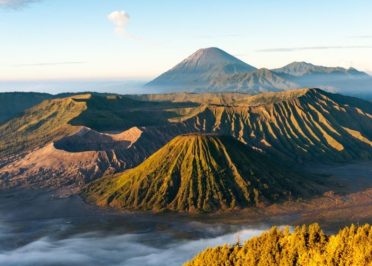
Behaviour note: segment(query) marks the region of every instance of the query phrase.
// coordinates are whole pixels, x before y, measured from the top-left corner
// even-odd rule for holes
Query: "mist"
[[[49,265],[67,266],[100,265],[116,266],[127,265],[133,266],[154,265],[181,265],[207,247],[212,247],[226,243],[235,243],[259,235],[269,227],[268,225],[253,226],[249,225],[239,225],[198,221],[184,217],[161,215],[120,213],[109,211],[102,211],[86,205],[77,197],[62,199],[53,198],[49,194],[17,191],[12,193],[1,193],[0,198],[0,265],[14,266]]]
[[[143,88],[147,81],[143,80],[32,80],[28,81],[4,81],[0,82],[0,92],[11,92],[15,91],[32,92],[38,92],[54,94],[63,93],[74,93],[90,91],[91,92],[109,93],[126,94],[135,94],[148,93],[148,89]]]
[[[18,266],[35,265],[134,265],[162,265],[166,262],[167,265],[180,265],[191,258],[205,248],[223,244],[236,242],[238,238],[242,240],[248,239],[261,233],[263,230],[249,229],[245,229],[236,232],[215,237],[196,240],[181,240],[177,241],[168,239],[164,239],[164,244],[159,247],[144,243],[150,235],[132,234],[126,234],[106,236],[101,232],[95,232],[80,234],[64,239],[54,239],[52,235],[43,237],[21,247],[10,250],[0,252],[0,265]],[[3,227],[0,235],[6,234]],[[166,242],[170,240],[171,244]],[[159,238],[163,238],[160,234]]]

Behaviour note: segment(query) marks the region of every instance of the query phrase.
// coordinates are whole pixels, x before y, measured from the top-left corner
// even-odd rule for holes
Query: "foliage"
[[[295,228],[293,232],[289,232],[289,228],[282,230],[274,227],[260,236],[247,241],[242,246],[238,243],[234,245],[226,245],[219,247],[207,249],[185,264],[185,266],[206,266],[210,265],[217,266],[282,265],[327,265],[331,266],[344,265],[364,266],[372,264],[372,226],[368,224],[361,226],[352,225],[341,230],[337,234],[329,236],[323,233],[318,224],[314,224],[307,226],[303,225]]]

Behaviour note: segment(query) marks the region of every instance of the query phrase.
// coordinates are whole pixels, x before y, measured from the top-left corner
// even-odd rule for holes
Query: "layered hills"
[[[196,104],[186,102],[184,103],[176,103],[140,101],[116,95],[82,94],[43,101],[43,102],[27,110],[24,114],[1,125],[0,130],[2,137],[0,140],[0,155],[5,156],[15,155],[41,147],[50,142],[56,141],[64,137],[78,132],[82,126],[101,132],[110,132],[117,133],[138,126],[164,125],[168,123],[168,119],[177,116],[172,110],[194,107]]]
[[[289,89],[315,87],[330,90],[334,92],[347,93],[353,95],[368,92],[372,86],[372,78],[367,74],[352,68],[347,69],[340,67],[329,67],[319,66],[304,62],[294,62],[280,68],[270,70],[265,68],[259,69],[247,64],[218,48],[212,47],[199,50],[174,67],[147,84],[147,87],[155,89],[162,93],[181,92],[241,92],[253,94],[270,91],[289,90]]]
[[[135,166],[169,140],[170,136],[178,134],[177,129],[166,132],[156,129],[148,130],[140,126],[156,125],[164,126],[170,123],[166,120],[177,115],[172,111],[168,111],[168,107],[173,110],[194,106],[196,104],[184,103],[176,104],[172,103],[142,102],[115,95],[84,94],[55,99],[47,100],[25,111],[23,115],[13,119],[0,126],[0,183],[0,187],[29,186],[52,188],[60,188],[68,193],[73,193],[79,190],[85,183],[100,177],[105,174],[112,173]]]
[[[290,91],[273,93],[266,93],[254,96],[235,94],[206,94],[205,99],[208,104],[203,104],[190,115],[177,118],[177,121],[188,129],[197,132],[213,133],[233,136],[242,142],[259,150],[300,162],[312,160],[338,161],[365,158],[371,158],[372,107],[371,103],[354,98],[329,93],[316,89],[302,89]],[[159,95],[143,96],[143,99],[180,101],[184,98],[184,94],[179,95]],[[190,94],[189,99],[197,98],[202,99],[203,95]]]
[[[229,210],[254,206],[302,197],[316,194],[317,190],[315,183],[303,176],[301,177],[273,163],[267,158],[231,137],[221,137],[209,135],[192,134],[180,136],[175,138],[138,166],[123,173],[115,176],[107,176],[89,185],[84,194],[88,201],[93,202],[101,206],[108,206],[131,210],[146,210],[161,211],[165,210],[193,212],[197,211],[207,212],[221,210]]]
[[[281,77],[287,80],[290,80],[302,87],[314,87],[321,88],[341,93],[345,93],[353,95],[357,95],[359,93],[363,93],[367,94],[370,90],[372,86],[372,78],[364,72],[359,71],[354,68],[330,67],[319,66],[304,62],[293,62],[281,68],[271,70]]]
[[[359,71],[353,68],[346,69],[341,67],[327,67],[314,65],[310,63],[304,62],[293,62],[281,68],[273,69],[273,71],[279,74],[286,74],[291,76],[302,77],[312,75],[330,74],[347,75],[353,77],[358,77],[356,76],[364,77],[368,76],[366,73]]]
[[[253,96],[240,93],[185,93],[129,96],[90,94],[77,95],[47,100],[25,111],[19,116],[0,125],[0,183],[1,187],[32,186],[62,189],[67,193],[77,193],[85,184],[103,176],[120,172],[138,165],[176,136],[189,133],[200,133],[232,136],[245,145],[263,154],[284,159],[290,164],[295,165],[311,161],[331,162],[366,159],[371,159],[372,103],[354,98],[329,93],[316,89],[303,89],[283,92],[265,93]]]

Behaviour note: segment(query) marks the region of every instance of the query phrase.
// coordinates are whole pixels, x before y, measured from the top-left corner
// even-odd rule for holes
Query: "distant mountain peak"
[[[351,67],[347,69],[342,67],[330,67],[315,65],[307,62],[301,61],[295,61],[281,68],[276,69],[272,70],[277,73],[284,74],[293,75],[291,76],[300,77],[306,75],[315,73],[320,74],[331,74],[338,73],[347,74],[362,75],[366,75],[365,73],[357,70]]]
[[[234,63],[234,64],[238,63],[243,65],[247,65],[244,62],[231,55],[219,48],[215,47],[210,47],[208,48],[203,48],[198,50],[190,56],[183,61],[184,62],[191,62],[197,65],[198,64],[200,65],[205,64],[209,65],[214,64],[225,64]]]
[[[156,87],[164,90],[181,91],[192,91],[207,88],[214,78],[233,74],[254,72],[256,68],[240,60],[217,47],[211,47],[198,50],[171,69],[158,77],[146,85],[152,87]]]
[[[247,64],[246,63],[217,47],[201,48],[195,52],[173,68],[172,67],[171,71],[190,71],[199,73],[202,72],[222,71],[227,72],[250,72],[256,70],[256,68]]]
[[[172,68],[147,84],[146,86],[155,92],[159,93],[180,92],[242,92],[252,94],[268,91],[277,91],[305,87],[318,87],[326,90],[335,92],[350,91],[364,91],[369,90],[372,79],[369,75],[354,68],[333,67],[329,67],[317,65],[304,61],[295,61],[283,67],[275,69],[258,69],[246,63],[217,47],[206,47],[198,50],[189,56]]]

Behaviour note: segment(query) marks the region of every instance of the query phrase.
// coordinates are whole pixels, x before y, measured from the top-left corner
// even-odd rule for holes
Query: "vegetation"
[[[171,121],[183,123],[187,129],[197,132],[204,132],[225,135],[230,135],[247,144],[267,152],[273,155],[300,162],[307,160],[342,161],[353,159],[365,159],[372,158],[372,103],[355,98],[334,94],[316,89],[300,89],[283,92],[265,93],[253,96],[237,93],[218,93],[194,94],[190,93],[136,96],[137,99],[152,101],[164,101],[181,102],[186,100],[198,103],[202,106],[195,108],[186,115],[179,116]]]
[[[44,100],[52,98],[52,95],[44,93],[24,92],[11,92],[7,93],[0,93],[0,124],[20,114],[27,109],[35,105],[40,103]]]
[[[281,265],[285,266],[294,265],[325,265],[334,266],[343,265],[366,266],[372,264],[372,226],[368,224],[361,226],[356,226],[352,225],[341,230],[337,234],[329,236],[323,233],[318,224],[311,224],[313,225],[296,227],[292,233],[288,228],[281,230],[275,227],[260,236],[247,241],[243,244],[239,243],[232,245],[225,245],[220,247],[207,249],[185,264],[185,266],[220,266]]]
[[[164,135],[171,136],[190,132],[213,133],[223,135],[230,135],[250,146],[284,158],[299,161],[311,159],[332,161],[371,158],[372,150],[372,107],[371,103],[354,98],[331,94],[316,89],[303,89],[284,92],[268,93],[252,96],[244,94],[223,93],[211,94],[177,94],[137,96],[132,98],[116,95],[85,94],[47,100],[25,111],[25,113],[0,126],[0,156],[18,155],[22,152],[37,148],[77,131],[77,126],[84,126],[100,131],[121,131],[134,127],[150,126],[157,127]]]
[[[68,124],[68,122],[83,112],[86,108],[84,102],[77,101],[78,98],[85,99],[91,96],[87,94],[73,97],[63,98],[43,101],[43,102],[27,110],[24,115],[11,120],[0,126],[0,135],[2,136],[0,139],[0,158],[7,156],[18,155],[26,151],[41,147],[54,140],[70,134],[78,129]]]
[[[165,210],[193,212],[206,212],[232,209],[263,205],[269,203],[317,194],[318,186],[306,175],[299,176],[273,163],[267,158],[231,137],[222,137],[194,134],[176,137],[166,145],[137,167],[116,176],[108,176],[95,182],[86,188],[84,195],[88,200],[102,206],[108,206],[132,210],[146,210],[161,211]]]
[[[128,129],[134,126],[164,125],[168,123],[168,118],[180,116],[176,111],[169,111],[177,108],[182,109],[191,107],[197,105],[189,103],[179,103],[161,102],[163,103],[137,101],[126,97],[114,95],[85,94],[47,100],[25,111],[24,114],[9,121],[0,126],[0,156],[9,156],[18,155],[24,152],[37,148],[42,147],[48,143],[55,141],[78,131],[80,126],[86,126],[101,131],[120,131]]]
[[[143,126],[166,125],[169,119],[179,115],[174,109],[178,110],[179,109],[183,110],[184,108],[197,106],[198,104],[186,102],[182,103],[160,102],[141,101],[118,95],[113,95],[105,97],[94,95],[86,103],[87,107],[82,114],[71,121],[71,125],[83,125],[99,131],[120,131],[128,129],[135,126],[139,127]]]
[[[204,132],[211,132],[226,135],[231,135],[243,142],[274,155],[301,162],[305,160],[340,161],[355,159],[367,159],[372,157],[372,104],[364,101],[353,98],[330,94],[317,89],[306,89],[294,91],[264,94],[252,97],[248,104],[242,103],[232,106],[209,105],[196,115],[184,121],[188,128],[195,128],[195,131]]]

